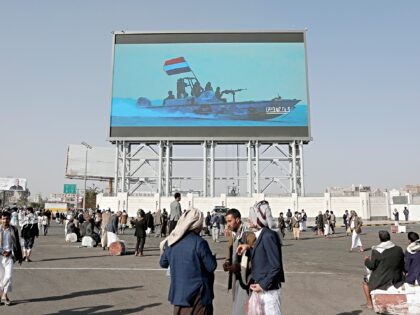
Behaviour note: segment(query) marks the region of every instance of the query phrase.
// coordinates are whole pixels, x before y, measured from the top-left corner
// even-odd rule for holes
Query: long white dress
[[[350,224],[351,229],[353,230],[352,235],[352,245],[351,249],[353,249],[357,247],[361,247],[362,245],[361,241],[360,234],[356,233],[355,228],[355,223],[353,219]]]

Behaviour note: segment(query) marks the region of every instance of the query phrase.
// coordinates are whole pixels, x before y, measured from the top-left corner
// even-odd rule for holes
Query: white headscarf
[[[168,246],[171,246],[181,239],[188,231],[192,231],[203,227],[203,214],[199,209],[191,208],[181,215],[176,226],[169,236],[160,243],[160,248],[162,251],[166,241],[168,244]]]

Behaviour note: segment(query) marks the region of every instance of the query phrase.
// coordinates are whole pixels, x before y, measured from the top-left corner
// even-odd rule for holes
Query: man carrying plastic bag
[[[250,287],[252,293],[248,303],[247,312],[250,315],[257,315],[261,314],[268,315],[280,315],[280,293],[281,283],[285,281],[282,260],[282,255],[280,238],[278,232],[274,231],[276,227],[271,212],[268,202],[264,200],[257,203],[250,210],[248,221],[250,227],[255,229],[256,242],[252,248],[248,244],[238,245],[237,253],[240,255],[249,249],[248,254],[251,258],[251,263],[252,267],[251,272],[252,283]]]

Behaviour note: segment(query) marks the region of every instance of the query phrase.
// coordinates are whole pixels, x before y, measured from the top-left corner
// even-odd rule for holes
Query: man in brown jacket
[[[254,245],[256,238],[253,232],[247,231],[241,220],[241,213],[236,209],[229,209],[225,217],[228,229],[232,232],[228,239],[228,245],[226,258],[223,267],[225,272],[229,272],[228,285],[228,290],[232,289],[233,302],[232,311],[232,315],[239,315],[246,314],[246,306],[248,299],[250,269],[250,261],[248,261],[246,255],[239,256],[236,252],[237,252],[238,245],[243,244]]]

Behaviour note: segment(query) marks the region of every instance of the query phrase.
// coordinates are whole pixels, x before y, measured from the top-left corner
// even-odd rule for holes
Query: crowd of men
[[[219,242],[219,235],[225,235],[228,240],[223,270],[228,273],[228,288],[233,294],[232,314],[246,314],[247,310],[263,310],[263,314],[280,314],[280,291],[284,278],[281,246],[287,230],[293,235],[293,239],[299,240],[301,232],[307,231],[307,215],[304,209],[293,213],[288,209],[285,216],[282,211],[278,219],[274,219],[268,202],[264,200],[255,204],[250,210],[247,222],[242,222],[241,213],[236,209],[230,209],[225,212],[207,212],[206,216],[198,209],[181,210],[181,194],[175,193],[169,214],[165,209],[152,213],[139,209],[135,218],[129,218],[127,211],[96,210],[80,210],[72,209],[65,213],[63,220],[61,214],[55,215],[48,210],[41,210],[30,208],[20,208],[2,209],[0,225],[0,302],[8,306],[11,302],[9,297],[12,281],[12,271],[14,262],[31,262],[31,255],[35,240],[40,234],[47,235],[51,220],[55,219],[64,225],[64,233],[67,241],[82,241],[89,238],[93,243],[89,246],[100,246],[105,250],[114,242],[118,240],[118,235],[126,233],[126,228],[133,228],[136,239],[135,256],[143,256],[146,239],[153,235],[164,238],[160,245],[161,252],[160,266],[168,269],[171,283],[169,294],[169,302],[174,305],[174,314],[213,314],[213,296],[214,273],[217,266],[217,262],[204,236],[211,235],[214,242]],[[400,288],[405,282],[411,285],[420,285],[420,236],[414,232],[408,232],[408,246],[406,252],[391,242],[388,231],[379,231],[380,244],[373,247],[371,257],[366,256],[364,262],[368,272],[364,279],[363,288],[367,301],[366,307],[372,308],[371,292],[379,289]],[[346,233],[352,236],[351,250],[358,247],[363,251],[360,238],[363,222],[356,212],[346,210],[342,217]],[[327,238],[335,232],[336,218],[333,211],[326,210],[315,218],[313,230],[316,234]]]

